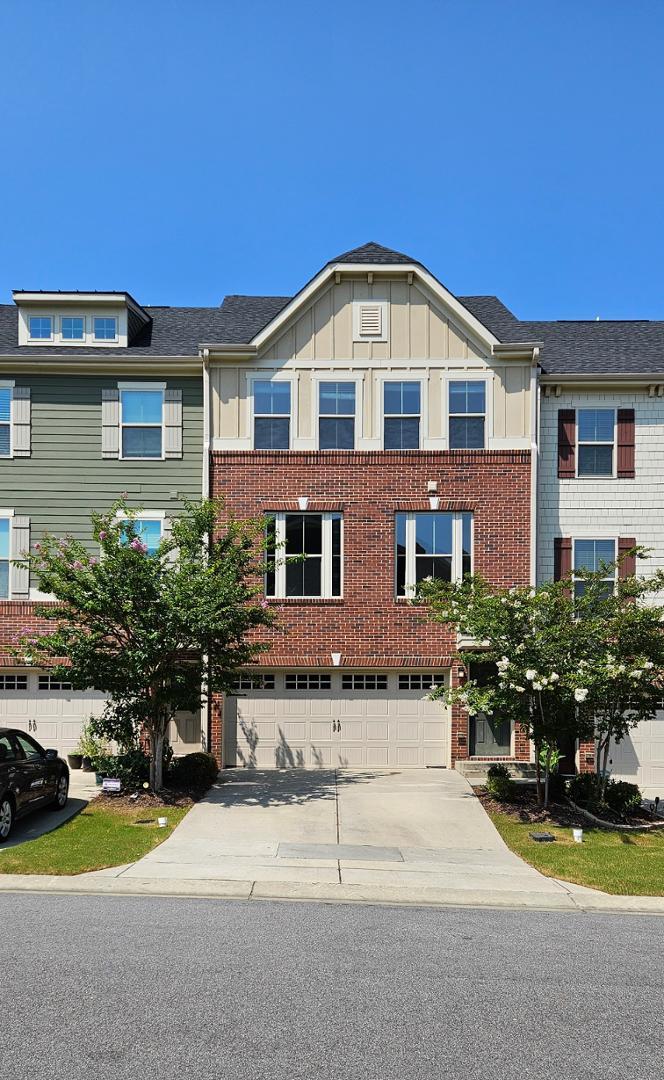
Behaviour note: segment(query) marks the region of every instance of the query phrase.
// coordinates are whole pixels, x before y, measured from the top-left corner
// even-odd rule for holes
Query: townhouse
[[[0,307],[0,471],[4,488],[0,518],[0,646],[34,620],[35,588],[9,560],[48,530],[85,536],[91,508],[105,508],[121,490],[144,512],[146,537],[162,535],[186,498],[221,496],[227,513],[264,517],[276,568],[265,576],[265,596],[278,615],[277,627],[264,633],[271,649],[238,680],[237,694],[210,703],[201,717],[181,717],[172,734],[176,752],[207,745],[227,766],[453,767],[473,758],[530,761],[531,749],[519,732],[429,701],[430,688],[464,678],[455,639],[407,602],[421,579],[431,574],[454,580],[473,570],[500,586],[530,584],[612,557],[636,543],[652,548],[653,558],[636,568],[645,571],[661,562],[661,449],[664,420],[664,323],[530,322],[520,320],[494,296],[455,296],[418,260],[371,242],[332,259],[294,296],[228,296],[218,308],[145,308],[126,293],[14,293],[14,304]],[[0,715],[65,750],[75,743],[82,720],[103,704],[94,694],[78,695],[43,673],[20,668],[7,652],[0,653]],[[653,792],[664,778],[664,720],[661,716],[615,750],[613,770]],[[566,768],[590,768],[592,746],[568,746]]]

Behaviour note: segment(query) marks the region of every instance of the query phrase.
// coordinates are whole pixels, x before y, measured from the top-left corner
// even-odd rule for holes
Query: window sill
[[[344,603],[344,597],[268,597],[267,601],[269,605],[285,605],[289,606],[296,605],[336,605]]]

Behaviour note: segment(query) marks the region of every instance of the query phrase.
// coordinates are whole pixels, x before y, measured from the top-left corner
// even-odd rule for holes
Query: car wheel
[[[55,811],[63,809],[67,803],[68,795],[69,779],[67,774],[63,772],[58,778],[57,782],[55,798],[51,804],[51,809]]]
[[[10,799],[5,796],[0,802],[0,843],[7,839],[12,829],[14,821],[14,808]]]

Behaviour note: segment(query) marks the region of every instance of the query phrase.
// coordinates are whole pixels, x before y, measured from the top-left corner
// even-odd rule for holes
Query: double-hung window
[[[289,381],[269,380],[257,380],[253,381],[254,419],[254,449],[265,450],[288,450],[290,446],[291,397],[291,385]]]
[[[77,316],[73,317],[67,316],[63,316],[60,320],[60,331],[62,340],[83,340],[85,328],[84,318]]]
[[[433,512],[416,513],[396,513],[396,596],[413,596],[420,582],[428,578],[432,578],[449,582],[461,580],[465,575],[472,573],[472,513]]]
[[[267,567],[265,582],[266,595],[270,597],[340,597],[342,593],[342,517],[340,513],[278,513],[270,516],[267,527],[266,559]]]
[[[483,449],[485,445],[486,405],[486,383],[481,380],[451,380],[449,384],[449,449]]]
[[[0,387],[0,457],[7,457],[11,456],[12,450],[11,427],[12,421],[12,402],[13,392],[11,387]]]
[[[117,337],[117,317],[95,317],[93,321],[94,340],[115,340]]]
[[[573,543],[574,549],[574,560],[573,564],[575,580],[574,585],[575,597],[582,596],[586,585],[584,580],[576,580],[576,573],[582,571],[588,571],[595,573],[605,569],[607,594],[614,590],[617,570],[615,566],[616,556],[616,541],[612,539],[575,539]]]
[[[161,459],[163,455],[163,430],[164,392],[160,389],[140,389],[122,389],[120,393],[121,411],[121,457],[131,459]]]
[[[615,410],[602,408],[597,409],[578,409],[577,414],[578,438],[578,476],[614,476]]]
[[[146,517],[140,517],[132,520],[134,534],[146,546],[148,555],[155,555],[162,539],[163,520]],[[123,543],[128,543],[130,539],[129,531],[123,531],[122,540]],[[123,522],[123,530],[129,526],[129,522]]]
[[[418,450],[420,445],[421,386],[419,382],[399,382],[385,381],[383,393],[384,435],[384,450]]]
[[[53,321],[51,316],[29,316],[29,333],[30,339],[37,340],[51,340],[53,335]]]
[[[355,429],[356,395],[354,382],[326,382],[319,383],[319,450],[353,450],[355,445]]]
[[[8,599],[10,594],[10,555],[11,533],[11,520],[7,517],[0,517],[0,599]]]

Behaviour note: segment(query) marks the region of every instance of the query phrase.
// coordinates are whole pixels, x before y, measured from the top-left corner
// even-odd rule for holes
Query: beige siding
[[[366,276],[326,284],[303,312],[295,316],[275,340],[268,341],[255,360],[221,362],[212,365],[213,436],[230,447],[237,438],[246,444],[251,436],[248,375],[258,369],[265,379],[291,369],[294,381],[293,398],[297,420],[293,432],[295,449],[301,440],[315,444],[316,374],[346,378],[351,372],[362,379],[361,442],[380,439],[380,430],[376,430],[381,379],[386,376],[422,378],[427,388],[428,411],[424,427],[432,444],[444,449],[447,432],[447,379],[486,371],[489,397],[488,420],[489,445],[528,439],[530,432],[530,366],[524,362],[492,360],[488,343],[475,339],[423,284],[411,283],[402,275],[369,283]],[[368,299],[387,301],[388,330],[386,342],[353,342],[353,301]]]
[[[441,308],[432,295],[428,295],[416,284],[409,285],[406,279],[382,280],[370,285],[365,278],[349,280],[327,286],[276,340],[267,344],[259,355],[265,360],[311,359],[365,360],[458,359],[478,358],[486,354],[481,341],[471,337]],[[353,342],[352,323],[352,301],[372,299],[388,301],[389,329],[387,342]]]

